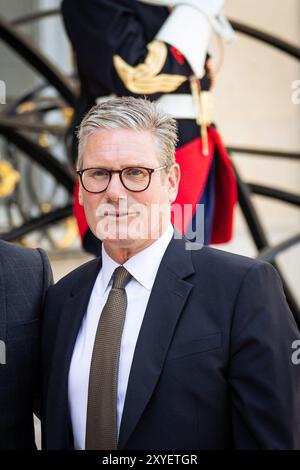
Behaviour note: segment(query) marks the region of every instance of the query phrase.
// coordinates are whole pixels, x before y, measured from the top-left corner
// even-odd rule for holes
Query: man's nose
[[[123,185],[120,179],[120,175],[117,173],[113,173],[111,177],[110,181],[106,190],[106,194],[107,198],[108,198],[115,201],[120,199],[122,197],[126,196],[126,190]]]

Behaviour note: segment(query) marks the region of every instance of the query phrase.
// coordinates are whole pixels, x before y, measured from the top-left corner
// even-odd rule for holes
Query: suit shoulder
[[[55,285],[51,287],[51,291],[57,291],[64,290],[65,288],[81,282],[93,271],[100,269],[100,258],[96,258],[89,261],[78,267],[67,274],[58,281]]]
[[[205,264],[208,270],[217,273],[227,273],[231,277],[235,275],[241,276],[248,273],[250,270],[264,266],[274,270],[274,268],[267,262],[258,260],[245,256],[228,252],[215,248],[205,246],[200,250],[192,251],[192,258],[194,267],[196,271],[203,270],[203,264]]]
[[[13,266],[16,265],[16,267],[36,267],[36,265],[41,266],[42,257],[41,253],[39,249],[30,248],[17,245],[13,243],[0,240],[0,252],[1,260],[4,264],[8,263]],[[47,259],[47,257],[43,250],[43,259]]]

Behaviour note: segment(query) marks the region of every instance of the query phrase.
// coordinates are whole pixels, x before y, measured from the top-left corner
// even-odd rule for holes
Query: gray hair
[[[84,149],[87,138],[96,131],[100,129],[130,129],[138,131],[149,131],[153,134],[155,141],[159,163],[162,166],[166,165],[169,169],[175,161],[175,150],[177,142],[177,125],[175,120],[170,116],[161,110],[152,102],[146,99],[129,97],[119,97],[107,100],[91,108],[80,124],[77,136],[79,141],[78,152],[77,169],[82,169]]]

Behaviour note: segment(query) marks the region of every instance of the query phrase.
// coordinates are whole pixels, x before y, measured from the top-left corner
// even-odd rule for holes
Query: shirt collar
[[[172,224],[170,222],[165,231],[160,238],[155,241],[149,246],[126,261],[123,265],[132,276],[137,281],[148,290],[152,289],[159,266],[166,249],[172,238],[174,231]],[[102,287],[104,292],[108,286],[114,271],[120,265],[113,260],[106,252],[103,243],[102,246]],[[144,269],[146,265],[148,269]]]

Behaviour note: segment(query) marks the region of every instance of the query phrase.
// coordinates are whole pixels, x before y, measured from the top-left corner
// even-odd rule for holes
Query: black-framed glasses
[[[154,172],[161,170],[167,167],[167,165],[156,168],[136,167],[127,167],[120,170],[110,170],[102,168],[88,168],[80,170],[76,172],[79,175],[82,186],[87,192],[94,193],[100,193],[106,190],[110,182],[113,173],[118,173],[122,184],[128,190],[134,192],[141,192],[146,190],[149,186],[151,181],[151,177]]]

